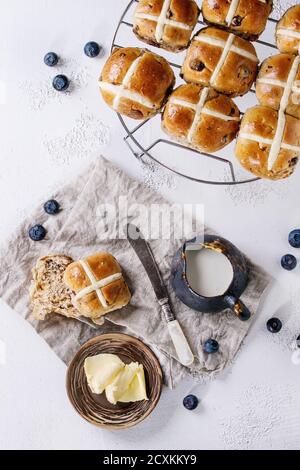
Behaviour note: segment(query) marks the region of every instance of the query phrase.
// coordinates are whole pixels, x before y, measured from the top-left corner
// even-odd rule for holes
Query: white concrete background
[[[186,381],[175,391],[165,390],[154,414],[136,429],[120,432],[102,431],[82,421],[69,405],[65,391],[65,367],[49,348],[21,318],[1,302],[0,339],[6,343],[6,364],[0,367],[0,448],[5,449],[234,449],[273,448],[294,449],[300,447],[300,366],[292,363],[293,340],[300,332],[298,283],[300,267],[293,273],[283,272],[279,264],[280,256],[290,250],[286,240],[290,229],[300,226],[299,194],[300,168],[293,177],[285,183],[260,182],[248,187],[227,188],[198,185],[179,178],[169,190],[167,185],[161,185],[161,191],[173,201],[204,203],[207,224],[236,244],[277,279],[277,284],[270,292],[254,325],[234,363],[220,378],[205,387]],[[51,188],[68,179],[87,165],[97,150],[138,178],[143,179],[143,170],[122,142],[123,131],[116,117],[100,100],[95,82],[108,52],[111,39],[118,17],[127,0],[100,1],[94,0],[14,0],[2,1],[0,20],[0,79],[6,86],[6,100],[1,99],[0,112],[1,145],[0,160],[1,242],[10,234],[38,199],[51,196]],[[54,73],[43,65],[43,55],[52,49],[69,61],[68,70],[81,71],[80,85],[69,96],[56,99],[54,94],[48,95],[47,82]],[[90,38],[98,41],[105,47],[105,57],[90,61],[82,53],[83,46]],[[93,134],[99,119],[110,127],[110,144],[94,146]],[[188,412],[181,405],[183,397],[193,389],[202,400],[197,413]],[[265,321],[276,313],[284,322],[283,331],[275,337],[266,332]],[[90,116],[92,145],[84,140],[86,136],[79,131],[81,114]],[[61,146],[64,142],[64,150],[70,151],[68,162],[54,156]],[[45,143],[56,139],[53,152]]]

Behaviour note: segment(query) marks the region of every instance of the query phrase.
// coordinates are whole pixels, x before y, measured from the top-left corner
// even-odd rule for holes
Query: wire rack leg
[[[139,159],[142,159],[143,156],[148,154],[154,147],[161,143],[165,143],[166,144],[175,146],[179,148],[183,148],[183,149],[198,153],[200,155],[208,156],[213,159],[220,161],[228,165],[229,167],[232,180],[232,182],[235,182],[236,180],[233,164],[228,160],[202,152],[195,151],[194,149],[187,149],[186,147],[179,144],[175,142],[173,142],[163,139],[158,139],[150,145],[145,151],[138,154],[137,154]]]

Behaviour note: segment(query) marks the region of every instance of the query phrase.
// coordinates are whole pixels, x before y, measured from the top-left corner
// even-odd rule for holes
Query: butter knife
[[[147,274],[152,285],[163,315],[167,323],[168,329],[172,340],[180,363],[186,366],[190,366],[194,361],[194,357],[186,338],[179,323],[176,319],[175,315],[171,308],[168,293],[150,247],[137,227],[132,224],[127,224],[127,237],[129,242],[142,264]]]

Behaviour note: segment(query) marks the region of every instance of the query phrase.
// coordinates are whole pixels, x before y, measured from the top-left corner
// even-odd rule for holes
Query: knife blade
[[[131,224],[127,224],[127,237],[129,242],[142,263],[152,285],[158,301],[161,301],[168,298],[168,293],[159,270],[153,254],[148,243],[144,239],[139,229],[135,226]]]
[[[168,329],[176,351],[179,361],[186,366],[190,366],[194,361],[194,357],[186,338],[176,317],[170,306],[168,292],[161,275],[151,249],[138,228],[132,224],[127,224],[127,236],[128,240],[141,262],[153,287],[156,296],[162,312],[167,323]]]

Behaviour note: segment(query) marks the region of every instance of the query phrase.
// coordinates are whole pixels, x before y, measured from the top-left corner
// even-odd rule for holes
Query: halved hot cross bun
[[[118,262],[111,254],[104,252],[100,252],[73,263],[68,266],[64,275],[64,281],[69,288],[74,292],[73,302],[81,315],[90,318],[94,321],[98,321],[103,315],[126,306],[130,302],[131,295],[127,285],[123,277],[121,269]]]
[[[177,52],[187,48],[194,28],[196,25],[200,12],[199,8],[194,0],[140,0],[137,5],[134,16],[134,25],[133,30],[137,37],[146,43],[169,50],[173,52]]]
[[[229,32],[213,27],[209,27],[201,30],[195,35],[189,48],[181,71],[182,78],[187,82],[200,84],[204,86],[210,86],[220,92],[232,97],[243,95],[249,91],[256,77],[258,68],[258,58],[254,46],[249,42]]]
[[[299,4],[292,7],[286,11],[282,18],[278,23],[276,29],[276,43],[278,48],[280,52],[286,53],[299,54],[300,52],[300,6]]]
[[[38,259],[35,266],[32,270],[33,279],[30,288],[30,302],[34,316],[37,320],[42,321],[46,319],[49,315],[58,314],[70,318],[77,318],[81,315],[72,303],[72,291],[64,284],[63,279],[65,271],[69,265],[73,262],[72,258],[63,254],[52,254]]]
[[[238,131],[240,122],[240,113],[236,105],[230,98],[220,94],[211,88],[207,88],[194,84],[188,84],[181,86],[174,91],[169,98],[163,114],[162,123],[163,130],[173,138],[183,144],[201,151],[214,152],[224,147],[234,139]]]
[[[256,94],[260,104],[271,107],[276,110],[281,110],[295,117],[300,118],[300,57],[289,54],[279,54],[268,58],[262,63],[256,84]]]
[[[133,48],[121,48],[114,51],[107,61],[103,69],[99,84],[102,95],[106,103],[116,111],[131,118],[140,120],[148,118],[154,115],[160,111],[173,88],[175,81],[174,73],[171,67],[164,58],[145,49]]]
[[[238,136],[236,148],[236,156],[244,168],[256,175],[260,177],[275,180],[286,178],[292,174],[294,170],[300,154],[300,120],[265,106],[256,106],[247,110],[242,120],[241,127]]]
[[[232,31],[246,39],[252,40],[256,40],[266,27],[267,20],[272,9],[272,0],[203,0],[202,7],[203,16],[206,22],[210,24],[214,24]]]

